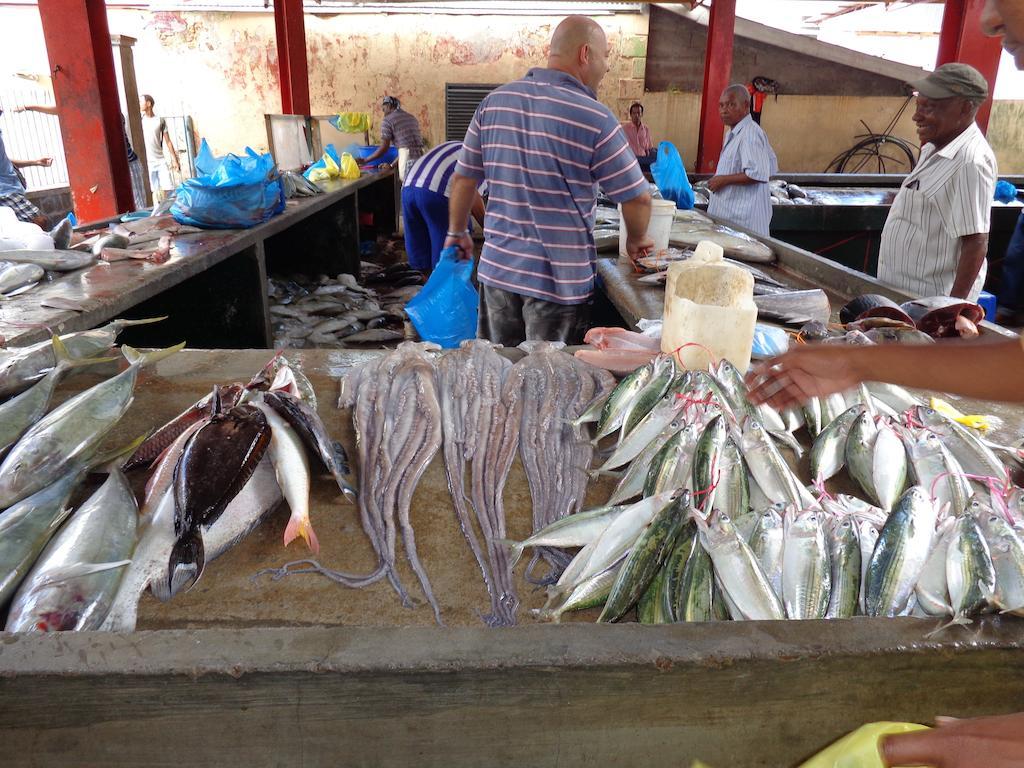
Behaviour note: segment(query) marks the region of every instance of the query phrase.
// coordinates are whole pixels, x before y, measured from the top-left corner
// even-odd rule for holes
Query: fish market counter
[[[856,296],[870,293],[883,295],[899,303],[915,298],[880,282],[875,278],[773,238],[757,237],[739,227],[730,226],[770,246],[778,260],[772,264],[751,265],[779,282],[796,290],[819,288],[825,291],[832,305],[834,316],[840,307]],[[639,279],[643,276],[634,269],[627,259],[615,257],[598,257],[596,266],[600,287],[630,328],[636,329],[639,319],[661,319],[664,307],[664,285],[645,284]]]
[[[1008,616],[988,616],[976,624],[926,637],[939,621],[863,618],[829,621],[723,622],[653,626],[593,624],[597,609],[565,616],[565,625],[539,624],[529,611],[542,605],[542,594],[522,582],[523,563],[515,571],[522,603],[515,628],[495,629],[482,625],[489,598],[454,513],[443,464],[438,453],[414,493],[411,516],[423,565],[430,575],[446,627],[435,627],[431,610],[420,600],[405,609],[384,579],[364,589],[347,589],[314,573],[275,579],[259,571],[310,556],[300,540],[281,546],[287,512],[282,506],[238,545],[210,564],[194,589],[163,604],[144,594],[136,633],[0,634],[0,728],[5,766],[51,765],[162,766],[184,752],[193,765],[539,766],[634,765],[679,766],[699,757],[713,766],[782,766],[796,763],[863,722],[888,719],[930,721],[937,713],[962,717],[1024,709],[1024,621]],[[269,350],[193,351],[182,352],[141,371],[135,402],[110,438],[116,443],[165,423],[218,383],[247,380],[271,358]],[[370,571],[376,562],[355,507],[344,501],[330,480],[313,477],[311,519],[321,541],[320,564],[357,574]],[[292,364],[309,378],[318,396],[318,409],[331,435],[357,457],[349,413],[337,410],[338,376],[377,353],[309,349],[288,354]],[[517,458],[504,491],[508,537],[519,540],[532,529],[530,490]],[[62,399],[103,379],[94,371],[69,379],[59,390]],[[1006,435],[1024,427],[1020,412],[965,404],[1005,419]],[[589,484],[587,507],[606,500],[611,480]],[[398,568],[407,584],[416,581],[403,557]]]
[[[392,233],[397,226],[397,177],[390,168],[350,181],[324,182],[325,194],[288,201],[285,211],[263,224],[244,230],[208,230],[173,237],[170,259],[161,265],[134,259],[105,263],[62,275],[26,293],[0,303],[0,334],[9,346],[22,346],[48,338],[52,330],[65,332],[92,328],[114,317],[137,318],[169,315],[165,323],[128,330],[121,340],[137,346],[165,346],[185,339],[190,346],[218,348],[270,347],[273,343],[266,293],[268,272],[318,274],[359,273],[360,239],[372,238],[375,232]],[[48,308],[50,303],[74,305],[77,310]]]

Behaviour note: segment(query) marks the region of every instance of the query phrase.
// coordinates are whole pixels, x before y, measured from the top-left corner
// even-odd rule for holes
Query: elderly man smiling
[[[768,236],[772,211],[768,180],[778,169],[776,157],[763,130],[750,116],[750,95],[744,85],[732,84],[722,94],[719,105],[719,112],[723,122],[729,129],[717,167],[716,175],[708,181],[708,187],[712,194],[708,209],[708,214],[735,223],[763,236]]]
[[[893,203],[881,237],[878,278],[911,293],[924,296],[946,295],[976,301],[984,283],[991,207],[997,173],[995,156],[975,120],[979,106],[988,98],[988,85],[981,73],[967,64],[955,63],[940,66],[925,79],[911,84],[918,94],[914,120],[922,147],[919,163],[906,178]]]

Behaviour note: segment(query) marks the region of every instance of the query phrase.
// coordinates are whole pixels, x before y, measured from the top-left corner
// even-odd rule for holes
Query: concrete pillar
[[[723,125],[718,113],[719,96],[730,83],[733,55],[736,0],[715,0],[710,11],[703,83],[696,167],[697,173],[714,173],[723,145]]]

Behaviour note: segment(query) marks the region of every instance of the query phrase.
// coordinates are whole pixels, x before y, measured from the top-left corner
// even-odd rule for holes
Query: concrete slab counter
[[[881,719],[929,720],[937,714],[966,716],[1023,709],[1024,621],[997,616],[926,639],[937,621],[872,619],[795,622],[732,622],[670,626],[594,626],[595,612],[584,612],[562,625],[540,625],[528,613],[543,601],[520,580],[520,626],[502,630],[483,627],[478,616],[488,608],[482,580],[454,517],[440,458],[435,458],[414,495],[412,523],[447,626],[437,628],[426,605],[404,609],[385,581],[363,590],[347,590],[315,575],[253,578],[257,571],[308,556],[298,545],[281,546],[287,511],[282,507],[246,540],[211,565],[193,590],[164,605],[145,595],[137,633],[79,633],[0,636],[0,735],[4,766],[475,766],[687,765],[696,757],[713,766],[793,766],[862,722]],[[112,441],[162,424],[219,382],[244,381],[271,357],[268,350],[206,351],[184,351],[142,372],[134,403]],[[322,543],[322,564],[355,572],[370,570],[375,561],[355,511],[323,477],[313,482],[312,521]],[[374,353],[304,349],[288,356],[313,382],[328,429],[356,457],[349,416],[335,408],[338,375]],[[519,538],[530,528],[530,493],[517,460],[504,493],[510,536]],[[1024,414],[968,401],[963,408],[997,414],[1007,422],[996,440],[1022,431]],[[62,399],[102,378],[101,372],[71,378],[59,392]],[[610,486],[595,484],[589,503],[604,501]]]
[[[325,194],[289,201],[285,211],[264,224],[245,230],[212,230],[174,237],[170,261],[160,265],[130,261],[101,264],[63,276],[0,304],[0,334],[9,346],[22,346],[49,338],[51,331],[67,332],[91,328],[117,317],[137,318],[170,315],[164,323],[129,330],[121,340],[137,346],[163,346],[186,338],[191,346],[226,348],[263,347],[272,345],[266,295],[267,271],[319,273],[359,272],[359,215],[389,235],[397,223],[397,177],[392,169],[364,175],[357,180],[325,182]],[[56,297],[77,302],[83,311],[77,312],[42,307],[43,300]]]

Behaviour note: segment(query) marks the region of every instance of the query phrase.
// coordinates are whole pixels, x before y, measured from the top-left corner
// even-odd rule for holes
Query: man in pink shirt
[[[643,105],[635,101],[629,108],[630,122],[622,124],[629,146],[637,157],[642,159],[646,157],[655,150],[648,127],[641,122],[644,109]]]

